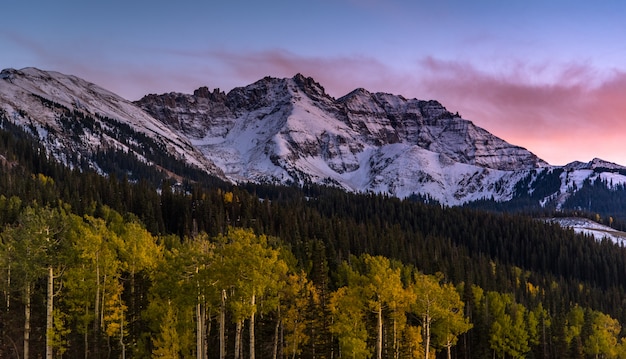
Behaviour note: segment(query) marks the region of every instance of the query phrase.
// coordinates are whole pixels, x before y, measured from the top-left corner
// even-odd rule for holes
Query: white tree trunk
[[[429,358],[430,336],[430,323],[431,319],[428,315],[424,315],[423,323],[425,340],[424,339],[425,347],[425,358],[427,359]]]
[[[26,288],[25,299],[25,309],[24,313],[25,317],[24,322],[24,329],[23,350],[23,359],[29,359],[29,348],[31,325],[30,326],[31,306],[31,285],[27,284]]]
[[[196,353],[197,351],[196,359],[203,359],[204,348],[203,347],[203,326],[204,324],[202,314],[202,306],[200,300],[200,295],[197,299],[196,312]]]
[[[281,309],[280,304],[279,302],[277,309],[278,317],[275,328],[274,337],[273,355],[272,357],[273,359],[277,359],[278,353],[279,337],[279,333],[281,322]]]
[[[238,320],[236,324],[235,341],[235,348],[234,359],[238,359],[240,358],[241,348],[241,335],[242,329],[243,323],[242,325],[242,320]]]
[[[124,341],[124,318],[123,313],[121,317],[120,328],[120,338],[119,342],[122,350],[122,359],[126,359],[126,347]],[[120,303],[121,301],[121,296],[120,298]]]
[[[206,308],[206,303],[203,307],[202,314],[204,326],[203,327],[203,346],[204,350],[203,352],[202,359],[208,359],[209,353],[208,339],[211,334],[211,323],[210,319],[211,315],[210,309],[208,315]],[[207,319],[208,321],[208,327],[207,324]]]
[[[96,295],[94,305],[94,335],[97,335],[100,327],[100,289],[101,291],[100,284],[100,279],[99,256],[99,251],[96,254]]]
[[[52,359],[53,357],[52,341],[53,329],[53,316],[54,302],[53,304],[54,296],[54,271],[52,266],[48,266],[48,271],[47,295],[46,312],[46,359]]]
[[[393,331],[394,359],[398,359],[399,357],[399,348],[397,336],[397,322],[395,310],[394,309],[393,327]]]
[[[99,357],[100,343],[100,333],[103,321],[102,316],[104,311],[100,309],[100,308],[104,298],[104,285],[106,278],[106,274],[101,282],[100,278],[99,253],[100,252],[96,252],[96,293],[94,305],[94,312],[93,335],[93,351],[94,357]],[[87,357],[87,351],[86,353],[86,359]]]
[[[100,289],[101,294],[100,299],[98,299],[102,305],[103,308],[104,308],[105,299],[106,295],[106,289],[107,276],[106,271],[103,276],[102,284],[101,291]],[[101,309],[99,312],[98,321],[100,326],[99,330],[104,330],[104,314],[105,310]],[[99,331],[98,331],[94,334],[99,335]]]
[[[249,333],[250,339],[250,349],[249,358],[251,359],[255,359],[255,300],[256,298],[254,293],[251,298],[251,301],[252,313],[250,317],[250,322]]]
[[[220,315],[219,321],[220,323],[220,331],[219,335],[220,349],[220,354],[219,359],[225,359],[226,354],[225,337],[225,311],[226,291],[222,290],[221,296]]]
[[[382,311],[382,303],[379,302],[377,310],[378,317],[377,321],[378,325],[377,349],[377,359],[382,359],[382,354],[383,336],[383,332]]]

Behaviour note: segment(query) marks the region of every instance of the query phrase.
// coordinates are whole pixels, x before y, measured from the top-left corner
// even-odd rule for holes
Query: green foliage
[[[616,357],[617,351],[618,337],[621,331],[621,327],[618,321],[603,313],[595,311],[588,311],[586,320],[590,328],[590,334],[584,339],[584,352],[588,355],[596,357],[608,357],[606,358]]]
[[[449,353],[452,347],[456,345],[459,337],[470,330],[473,326],[465,315],[464,304],[459,294],[454,286],[449,283],[442,284],[443,299],[440,304],[441,319],[434,323],[432,330],[437,346],[441,348],[445,348]]]
[[[153,358],[179,358],[181,349],[180,346],[181,340],[176,328],[178,319],[172,306],[169,302],[166,306],[166,311],[160,326],[160,331],[156,337],[154,343]]]
[[[364,303],[356,289],[349,287],[342,287],[332,294],[329,305],[331,313],[333,314],[334,320],[330,328],[331,332],[337,337],[339,342],[341,353],[348,358],[370,358],[372,349],[367,347],[367,331],[364,319],[366,309]]]
[[[58,309],[55,309],[53,316],[54,320],[52,332],[46,333],[46,337],[51,337],[51,343],[55,353],[60,357],[69,349],[70,345],[68,338],[71,333],[71,329],[72,328],[68,327],[67,321],[70,316],[66,313],[64,313]]]

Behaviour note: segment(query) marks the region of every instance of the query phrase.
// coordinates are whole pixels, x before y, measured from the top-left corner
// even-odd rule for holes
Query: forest
[[[232,185],[209,177],[179,184],[131,159],[135,177],[104,176],[82,168],[70,169],[51,158],[31,137],[5,123],[0,131],[0,358],[495,358],[626,358],[625,334],[620,323],[626,321],[626,250],[611,242],[577,234],[525,214],[487,212],[470,208],[452,208],[372,194],[350,194],[337,189],[308,185],[302,188],[261,185]]]

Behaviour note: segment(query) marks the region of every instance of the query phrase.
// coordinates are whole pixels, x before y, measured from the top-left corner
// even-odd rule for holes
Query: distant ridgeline
[[[548,170],[533,171],[526,178],[518,183],[513,198],[508,201],[482,200],[470,202],[463,206],[472,208],[500,212],[519,212],[530,213],[535,215],[552,213],[559,216],[579,216],[593,219],[622,231],[626,230],[626,183],[613,183],[610,178],[604,178],[600,175],[612,173],[626,176],[626,169],[620,168],[608,168],[598,167],[593,169],[594,174],[585,178],[579,186],[574,181],[562,202],[558,202],[555,194],[560,194],[561,178],[568,170],[559,167]]]

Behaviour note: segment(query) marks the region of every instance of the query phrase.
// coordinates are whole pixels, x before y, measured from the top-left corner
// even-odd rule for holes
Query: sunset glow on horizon
[[[249,1],[223,2],[188,0],[175,3],[163,1],[111,1],[92,4],[73,0],[60,2],[10,0],[3,7],[4,18],[0,25],[0,68],[34,67],[76,75],[110,90],[130,100],[136,100],[149,93],[179,92],[190,93],[202,85],[227,91],[238,86],[245,86],[266,76],[291,77],[298,73],[312,77],[332,96],[339,97],[359,87],[375,92],[388,92],[410,98],[438,100],[447,108],[509,142],[526,148],[551,164],[562,165],[576,160],[586,162],[596,157],[626,166],[626,42],[625,2],[544,1],[507,2],[482,0],[476,1],[434,1],[322,0],[304,3],[284,1],[256,2]]]

